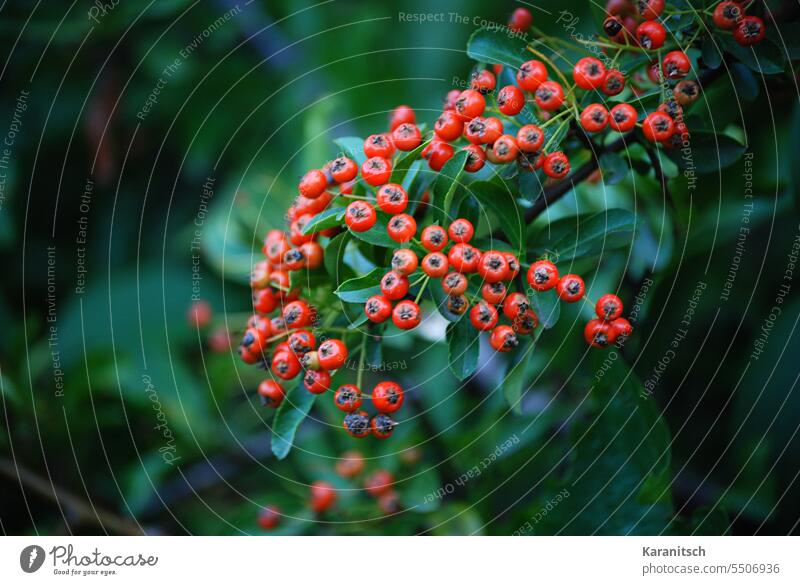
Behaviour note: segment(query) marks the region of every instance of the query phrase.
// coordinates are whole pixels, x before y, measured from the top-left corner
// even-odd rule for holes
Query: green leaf
[[[753,101],[758,97],[760,89],[759,83],[756,79],[752,71],[740,63],[734,63],[731,67],[732,72],[737,94],[745,101]]]
[[[734,139],[726,135],[703,131],[691,132],[690,141],[690,152],[683,152],[684,148],[667,152],[670,159],[682,170],[692,170],[700,174],[716,172],[735,163],[740,159],[746,148]]]
[[[432,190],[432,202],[434,209],[435,216],[439,219],[440,224],[444,225],[449,222],[449,217],[450,209],[455,192],[459,185],[459,180],[463,172],[468,155],[466,151],[460,150],[449,160],[445,164],[434,182]]]
[[[516,36],[509,35],[506,30],[481,28],[472,34],[467,45],[467,53],[469,57],[477,61],[510,66],[517,68],[528,59],[527,45],[524,40]]]
[[[789,152],[800,152],[800,104],[796,103],[793,110],[789,124],[789,137],[788,139],[790,147]],[[794,198],[796,206],[800,209],[800,167],[796,164],[790,164],[789,174],[793,184],[793,190],[795,194]]]
[[[276,411],[272,427],[273,433],[271,443],[271,450],[278,459],[283,459],[287,456],[293,445],[297,428],[308,414],[317,396],[306,390],[302,384],[298,384],[289,390],[284,400]]]
[[[520,253],[523,248],[523,242],[525,231],[524,215],[518,207],[514,194],[509,190],[513,188],[513,183],[507,182],[503,185],[493,182],[482,181],[474,183],[469,186],[469,192],[479,203],[491,210],[497,219],[499,225],[491,226],[493,232],[498,227],[512,246]]]
[[[702,59],[704,64],[711,69],[717,69],[722,63],[722,55],[721,50],[717,43],[717,37],[710,35],[704,42],[702,46]]]
[[[350,303],[364,303],[372,296],[381,293],[380,285],[380,281],[386,271],[384,268],[375,268],[368,274],[345,281],[336,289],[335,293],[342,301]]]
[[[448,325],[446,335],[449,348],[449,367],[458,380],[463,380],[472,375],[477,367],[480,346],[478,330],[471,326],[470,320],[466,316],[462,316],[457,322]]]
[[[378,211],[376,223],[369,230],[362,232],[351,232],[356,238],[375,246],[386,248],[397,248],[397,243],[388,234],[387,228],[390,217],[388,214]]]
[[[425,141],[415,149],[404,154],[398,159],[392,170],[392,172],[389,183],[393,183],[403,185],[407,175],[414,162],[420,159],[422,150],[431,142],[429,141]],[[405,185],[404,188],[408,189]]]
[[[553,261],[568,263],[579,258],[593,257],[603,253],[630,245],[633,240],[637,216],[626,210],[614,208],[594,213],[575,215],[559,219],[545,226],[535,228],[537,231],[529,241],[529,255],[540,256],[545,253],[556,257]]]
[[[778,47],[769,40],[765,40],[757,45],[748,47],[739,45],[732,36],[722,35],[718,36],[724,49],[742,63],[754,71],[763,74],[774,74],[783,72],[785,60],[784,55]]]
[[[554,290],[541,292],[537,291],[531,291],[529,295],[531,306],[539,318],[540,326],[544,329],[552,329],[558,321],[560,316],[560,310],[561,304]]]
[[[353,270],[343,262],[344,255],[347,245],[351,238],[350,232],[344,231],[331,239],[325,249],[324,258],[324,265],[328,273],[336,286],[349,279],[354,276]]]
[[[614,185],[619,183],[628,176],[629,167],[625,160],[618,153],[605,153],[600,158],[600,167],[602,171],[603,182],[607,185]]]
[[[528,363],[542,330],[540,325],[536,332],[534,338],[528,337],[522,337],[520,341],[520,346],[517,347],[509,363],[507,372],[502,384],[503,394],[507,402],[515,414],[522,414],[522,399],[523,390],[527,389],[526,383],[529,379],[528,371]]]
[[[459,315],[454,315],[447,309],[448,295],[443,290],[439,282],[433,282],[427,287],[426,292],[436,307],[439,314],[447,320],[454,323],[459,320]]]
[[[313,217],[303,228],[303,234],[309,234],[325,230],[334,227],[342,225],[346,208],[344,207],[333,207],[324,210]]]
[[[341,149],[343,154],[356,161],[359,167],[360,168],[367,159],[364,149],[364,139],[357,137],[347,136],[349,137],[342,137],[334,140],[334,143]]]

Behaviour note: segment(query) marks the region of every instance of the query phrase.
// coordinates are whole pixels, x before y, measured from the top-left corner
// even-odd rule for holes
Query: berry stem
[[[535,55],[547,63],[560,79],[565,89],[571,85],[567,80],[563,73],[557,68],[552,60],[548,57],[539,51],[528,46],[528,50]]]
[[[362,340],[360,345],[359,354],[359,362],[357,374],[356,385],[359,389],[361,389],[363,377],[364,363],[365,359],[367,336],[366,331],[362,335]]]
[[[416,297],[414,302],[418,305],[420,301],[420,299],[426,288],[430,279],[430,277],[426,275],[423,279],[422,285]]]

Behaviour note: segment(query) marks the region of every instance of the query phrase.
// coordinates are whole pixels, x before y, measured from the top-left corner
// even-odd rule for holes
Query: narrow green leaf
[[[527,372],[529,359],[535,347],[535,340],[529,337],[523,337],[520,341],[520,346],[517,347],[508,365],[508,369],[502,385],[504,397],[514,413],[521,414],[522,410],[522,397],[523,391],[527,389],[529,377]],[[542,331],[541,327],[534,333],[537,340]]]
[[[533,236],[529,240],[528,255],[539,256],[546,253],[557,258],[553,261],[562,262],[570,262],[575,259],[590,257],[629,245],[633,242],[636,219],[636,215],[626,210],[616,208],[589,214],[582,214],[565,217],[541,227],[535,227]]]
[[[303,228],[303,234],[309,234],[325,230],[334,227],[342,225],[346,207],[332,207],[322,211],[313,217]]]
[[[293,445],[297,429],[302,421],[306,418],[317,396],[307,391],[302,384],[298,384],[289,390],[286,397],[277,410],[273,421],[271,447],[273,454],[279,459],[283,459],[287,456]]]
[[[466,316],[462,316],[458,321],[448,326],[446,336],[449,348],[449,367],[458,380],[463,380],[472,375],[477,367],[480,346],[478,330],[471,326],[470,320]]]
[[[375,268],[368,274],[345,281],[336,289],[335,293],[342,301],[350,303],[364,303],[372,296],[380,293],[380,281],[386,271],[384,268]]]
[[[343,262],[344,255],[347,245],[351,238],[350,232],[344,231],[331,239],[325,249],[324,258],[324,265],[327,272],[333,280],[335,287],[354,276],[352,269]]]
[[[469,57],[477,61],[510,66],[517,68],[528,59],[527,45],[524,40],[516,36],[509,35],[506,30],[481,28],[475,31],[471,36],[467,45],[467,53]]]
[[[420,159],[422,150],[431,142],[429,141],[425,141],[417,148],[402,155],[397,161],[392,170],[392,173],[389,182],[397,184],[403,185],[407,175],[413,164],[415,162]]]
[[[703,42],[702,49],[702,59],[704,64],[711,69],[717,69],[722,63],[722,54],[717,42],[717,36],[710,36]]]
[[[539,332],[543,329],[550,329],[554,327],[560,316],[560,302],[554,290],[541,292],[537,291],[530,291],[529,296],[532,308],[539,318],[540,327]]]
[[[732,36],[719,35],[718,37],[725,50],[746,66],[757,73],[770,74],[782,73],[784,69],[785,57],[781,50],[769,40],[765,40],[757,45],[753,46],[742,46],[735,42]]]
[[[468,154],[466,151],[460,150],[454,154],[452,158],[446,162],[433,184],[432,193],[432,200],[435,215],[439,220],[442,225],[448,223],[451,204],[466,162]]]
[[[604,153],[600,159],[600,167],[602,170],[603,183],[607,185],[614,185],[619,183],[626,178],[630,167],[622,156],[616,153]]]
[[[426,293],[429,297],[436,307],[439,314],[447,320],[454,323],[459,320],[459,316],[453,314],[447,309],[448,296],[442,289],[440,282],[430,282],[426,290]]]
[[[477,200],[479,204],[491,210],[499,225],[490,225],[491,232],[499,229],[518,253],[523,249],[523,242],[525,231],[524,215],[517,205],[515,197],[511,191],[514,187],[511,182],[500,184],[494,182],[483,181],[472,183],[469,187],[469,192]]]
[[[693,170],[699,174],[716,172],[737,162],[745,151],[745,147],[729,136],[705,131],[697,131],[690,134],[690,149],[686,152],[682,149],[668,151],[668,157],[682,170]]]
[[[356,161],[359,167],[365,162],[367,158],[364,149],[364,139],[362,138],[349,136],[336,139],[333,141],[341,150],[344,155]]]

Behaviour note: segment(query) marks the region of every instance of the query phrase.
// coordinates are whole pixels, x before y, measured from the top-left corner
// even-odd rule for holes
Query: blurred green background
[[[586,184],[552,210],[553,216],[623,206],[642,218],[632,252],[595,261],[597,290],[620,287],[628,305],[642,292],[635,335],[600,381],[594,378],[606,354],[585,351],[577,309],[561,320],[526,370],[530,385],[521,414],[509,414],[491,362],[462,389],[443,367],[448,347],[427,339],[390,341],[383,354],[413,366],[397,374],[404,381],[426,380],[410,410],[418,424],[400,426],[393,441],[357,443],[325,425],[336,424],[329,402],[299,430],[297,448],[281,463],[269,454],[270,417],[254,397],[260,374],[218,346],[228,333],[238,334],[249,308],[248,271],[266,228],[280,227],[299,175],[335,155],[334,137],[382,132],[390,109],[405,102],[432,124],[445,93],[468,75],[472,64],[464,52],[475,19],[504,23],[515,4],[508,2],[251,2],[162,0],[148,3],[120,0],[118,4],[5,2],[0,14],[3,48],[1,131],[17,116],[18,128],[8,159],[0,218],[0,254],[5,268],[0,302],[1,470],[3,533],[254,533],[259,506],[276,503],[288,516],[278,533],[457,534],[510,534],[540,515],[530,533],[784,533],[795,531],[800,517],[797,368],[797,294],[787,296],[763,354],[743,368],[773,304],[798,230],[796,155],[800,123],[793,75],[769,82],[744,74],[720,81],[708,95],[714,126],[749,142],[755,209],[729,301],[720,301],[742,225],[745,162],[700,177],[692,197],[679,178],[672,182],[678,213],[666,209],[657,181],[646,172],[609,187]],[[367,469],[390,468],[407,512],[384,519],[374,501],[333,473],[335,457],[354,446],[370,458]],[[308,482],[326,478],[345,490],[336,513],[315,524],[305,509]],[[686,336],[648,398],[640,398],[640,380],[652,379],[700,281],[706,284]],[[186,321],[195,283],[214,309],[213,324],[201,333]],[[454,482],[513,436],[521,439],[479,475],[458,486]],[[580,17],[579,31],[597,30],[585,1],[558,3]],[[400,23],[398,13],[441,13],[445,22]],[[534,9],[537,26],[561,35],[555,15]],[[729,98],[753,78],[757,85],[741,103]],[[456,487],[443,499],[427,497],[447,484]],[[787,35],[795,58],[797,34]],[[468,22],[451,22],[456,12]]]

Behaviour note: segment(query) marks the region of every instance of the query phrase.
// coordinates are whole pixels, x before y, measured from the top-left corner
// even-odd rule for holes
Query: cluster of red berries
[[[760,43],[765,35],[765,22],[759,17],[745,14],[747,6],[753,2],[747,1],[723,1],[716,6],[713,15],[713,23],[721,30],[732,30],[735,41],[741,45],[748,46]]]

